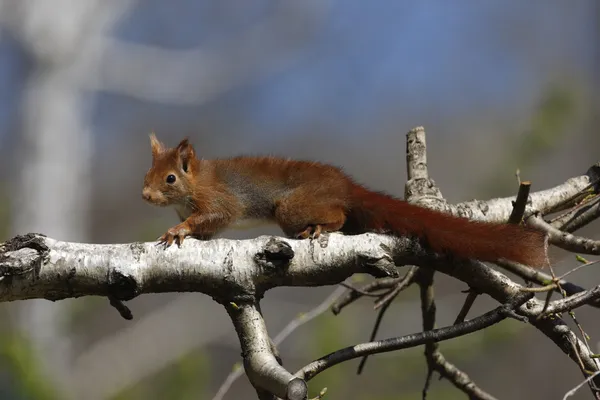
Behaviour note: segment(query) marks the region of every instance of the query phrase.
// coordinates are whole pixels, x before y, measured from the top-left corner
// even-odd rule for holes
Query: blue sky
[[[285,131],[296,125],[318,118],[330,124],[337,124],[347,133],[364,131],[366,124],[383,112],[414,115],[416,120],[432,113],[437,119],[472,110],[510,107],[533,100],[546,75],[565,67],[568,75],[591,69],[594,44],[593,0],[581,0],[567,5],[545,1],[427,1],[384,1],[340,0],[332,2],[332,7],[312,46],[306,51],[301,61],[290,69],[224,95],[224,101],[265,132]],[[271,11],[273,3],[266,1],[213,1],[179,0],[173,2],[143,1],[118,27],[114,34],[123,40],[181,49],[203,46],[218,46],[220,41],[236,35]],[[6,135],[17,120],[19,100],[25,77],[27,60],[8,35],[1,35],[0,40],[0,135]],[[113,95],[98,96],[94,118],[97,132],[113,131],[137,114],[127,107],[140,110],[149,107],[168,118],[185,118],[197,113],[196,108],[146,104]],[[240,8],[233,14],[224,8],[234,6]]]

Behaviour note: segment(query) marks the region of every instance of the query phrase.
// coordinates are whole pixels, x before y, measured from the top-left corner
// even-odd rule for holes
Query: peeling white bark
[[[155,243],[107,244],[86,244],[61,241],[41,236],[35,237],[50,250],[41,263],[31,270],[33,259],[39,261],[34,249],[26,248],[6,253],[0,267],[11,283],[0,285],[0,301],[8,301],[39,298],[53,300],[90,295],[106,296],[112,293],[123,299],[129,299],[143,293],[182,292],[201,292],[218,298],[229,299],[250,296],[274,286],[308,286],[334,284],[357,272],[370,272],[382,276],[392,262],[390,253],[384,247],[397,247],[398,240],[384,235],[368,234],[357,236],[344,236],[340,234],[331,234],[314,241],[308,240],[275,239],[265,235],[251,240],[236,240],[220,239],[202,242],[188,237],[180,248],[175,245],[165,249]],[[285,252],[292,250],[293,258],[288,265],[279,252],[281,242]],[[403,242],[408,250],[409,240]]]

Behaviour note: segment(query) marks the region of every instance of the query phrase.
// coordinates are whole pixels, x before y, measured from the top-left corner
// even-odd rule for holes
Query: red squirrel
[[[167,148],[151,133],[152,165],[145,177],[142,195],[144,200],[157,206],[174,206],[180,219],[181,223],[169,229],[159,240],[169,246],[175,241],[180,245],[187,236],[208,239],[228,227],[250,220],[258,220],[268,223],[276,223],[289,238],[317,238],[321,233],[338,231],[348,235],[369,232],[385,233],[397,236],[417,236],[432,250],[461,258],[492,262],[505,259],[536,267],[547,265],[547,243],[545,234],[532,228],[511,224],[497,224],[478,222],[414,205],[384,193],[372,191],[356,183],[336,167],[321,163],[268,157],[240,157],[210,160],[198,159],[191,143],[186,137],[174,148]]]

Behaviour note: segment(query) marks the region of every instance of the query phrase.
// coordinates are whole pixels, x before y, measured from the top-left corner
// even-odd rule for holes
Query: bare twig
[[[416,267],[412,267],[409,271],[395,287],[390,290],[389,294],[385,296],[375,304],[375,309],[381,308],[378,314],[369,340],[372,341],[375,339],[377,333],[384,315],[393,300],[401,291],[410,286],[415,275]],[[361,361],[357,369],[357,374],[361,374],[368,357],[369,356],[364,356]]]
[[[433,281],[434,271],[427,271],[420,269],[417,281],[420,289],[421,306],[423,331],[429,331],[433,329],[435,325],[436,309],[433,285]],[[438,348],[437,343],[428,343],[425,347],[425,355],[427,363],[427,373],[426,378],[422,392],[423,399],[427,398],[427,395],[433,373],[436,369],[436,359],[441,359],[436,355]]]
[[[560,281],[567,276],[585,267],[587,267],[595,264],[600,263],[600,260],[596,260],[596,261],[589,262],[589,261],[582,264],[568,271],[559,277],[558,280],[559,284],[561,284]]]
[[[558,314],[572,310],[577,308],[583,305],[600,299],[600,284],[592,289],[577,293],[573,295],[551,302],[548,306],[546,312],[548,314]]]
[[[425,345],[425,353],[428,370],[422,394],[424,400],[427,396],[433,372],[438,371],[440,378],[446,378],[456,387],[468,395],[471,399],[494,400],[494,397],[477,386],[467,374],[458,368],[446,359],[439,349],[437,343],[429,343]],[[435,315],[436,311],[433,288],[433,274],[422,268],[419,271],[419,278],[418,282],[421,290],[421,300],[424,332],[433,328],[435,323]],[[528,294],[523,297],[517,297],[521,300],[516,301],[514,300],[508,305],[503,308],[505,316],[522,318],[514,313],[513,309],[517,303],[521,301],[525,302],[532,295]]]
[[[599,260],[591,262],[587,262],[576,267],[568,271],[559,277],[557,277],[553,283],[540,287],[524,287],[519,290],[525,292],[540,293],[555,290],[565,294],[566,295],[572,294],[568,292],[563,288],[562,289],[561,283],[565,277],[573,273],[582,268],[596,264],[600,262]],[[586,291],[583,288],[580,292]]]
[[[596,219],[600,218],[600,194],[588,197],[578,205],[563,214],[558,216],[555,218],[550,220],[550,224],[559,230],[571,233],[577,231]]]
[[[570,397],[574,395],[578,389],[579,390],[584,385],[589,383],[589,382],[600,374],[600,371],[596,371],[595,373],[585,379],[585,380],[569,391],[563,396],[563,400],[565,400]]]
[[[440,374],[440,379],[445,378],[452,382],[456,387],[468,395],[469,399],[476,400],[496,400],[495,397],[479,388],[468,375],[446,360],[442,353],[439,350],[432,353],[433,358],[432,363]]]
[[[521,221],[525,212],[531,186],[531,182],[527,181],[520,182],[519,190],[516,199],[513,203],[513,209],[508,219],[508,223],[515,224],[519,224]]]
[[[460,311],[455,320],[454,324],[456,324],[464,321],[467,315],[470,310],[476,299],[481,293],[473,289],[469,289],[467,296],[463,305]]]
[[[407,288],[413,283],[413,279],[417,268],[412,266],[407,273],[403,277],[388,293],[379,296],[379,300],[375,303],[374,308],[376,310],[385,305],[391,303],[398,294]]]
[[[577,199],[579,200],[587,195],[581,192],[592,187],[589,175],[583,175],[571,179],[565,183],[546,190],[531,193],[529,207],[544,215],[570,208],[572,204],[575,204]],[[474,200],[448,206],[447,211],[455,215],[465,215],[472,219],[500,223],[506,223],[513,210],[513,204],[514,196],[509,197],[492,199],[486,201]],[[568,200],[574,197],[576,199]]]
[[[301,326],[311,321],[322,314],[329,309],[330,305],[338,299],[343,294],[344,290],[341,288],[336,288],[330,295],[317,306],[311,310],[299,316],[290,322],[274,337],[273,341],[275,345],[279,345],[292,333]]]
[[[372,293],[356,287],[345,282],[341,282],[339,285],[345,288],[358,293],[359,294],[363,296],[369,297],[373,297],[377,298],[381,297],[382,294],[378,293]]]
[[[369,340],[370,342],[374,341],[375,337],[377,333],[382,320],[387,310],[391,304],[391,302],[387,302],[380,308],[374,325]],[[361,360],[357,369],[357,373],[359,376],[362,372],[368,358],[368,355],[365,355]]]
[[[342,311],[342,309],[362,297],[362,292],[369,293],[383,289],[388,289],[392,287],[399,281],[403,279],[403,277],[399,278],[383,278],[377,279],[371,282],[360,288],[360,292],[352,289],[346,293],[346,295],[341,298],[335,303],[332,306],[332,312],[337,315]]]
[[[552,213],[566,209],[573,205],[577,204],[580,200],[590,194],[594,193],[598,193],[598,183],[600,182],[600,178],[598,172],[600,169],[600,163],[595,163],[597,164],[591,166],[586,173],[586,175],[588,178],[589,184],[584,186],[577,192],[573,193],[569,196],[565,196],[564,200],[560,201],[546,211],[545,213]]]
[[[558,287],[553,285],[553,278],[548,274],[537,269],[534,269],[524,265],[504,260],[496,261],[496,264],[522,278],[526,281],[546,286],[552,285],[555,291]],[[565,292],[570,295],[585,291],[583,287],[561,279],[559,283]],[[600,308],[600,301],[596,301],[588,304],[588,305],[596,308]],[[535,288],[522,288],[526,291]]]
[[[597,255],[600,255],[600,241],[590,239],[573,235],[567,232],[562,232],[546,222],[540,217],[536,216],[532,216],[527,219],[526,223],[531,226],[544,231],[548,233],[548,237],[549,243],[553,244],[561,248],[572,252]]]
[[[458,324],[432,330],[399,337],[364,343],[348,347],[329,354],[309,364],[298,371],[295,375],[308,381],[321,372],[342,362],[367,355],[371,355],[386,352],[414,347],[429,343],[435,343],[447,340],[486,328],[499,322],[509,317],[508,309],[513,309],[524,303],[531,297],[530,293],[519,297],[509,304],[501,306],[480,316]]]
[[[131,320],[133,319],[133,315],[131,311],[122,301],[118,299],[113,296],[108,296],[109,301],[110,305],[116,309],[123,318],[127,320]]]

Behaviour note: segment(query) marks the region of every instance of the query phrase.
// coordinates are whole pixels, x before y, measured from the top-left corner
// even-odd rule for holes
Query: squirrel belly
[[[276,222],[272,220],[261,218],[242,218],[233,222],[229,227],[229,229],[240,230],[276,225]]]
[[[197,158],[193,147],[186,138],[176,148],[166,148],[151,134],[152,164],[145,177],[142,197],[150,204],[175,207],[181,223],[169,229],[160,239],[167,244],[180,243],[189,235],[207,240],[226,228],[241,229],[277,223],[287,236],[297,238],[314,238],[325,232],[340,231],[347,234],[374,232],[400,236],[415,236],[435,252],[450,254],[455,257],[493,262],[504,259],[536,267],[547,266],[547,238],[544,232],[518,225],[485,223],[454,216],[411,204],[384,193],[372,191],[356,183],[338,168],[322,163],[284,159],[273,157],[236,157],[228,159],[206,160]]]

